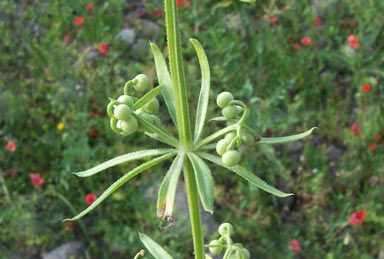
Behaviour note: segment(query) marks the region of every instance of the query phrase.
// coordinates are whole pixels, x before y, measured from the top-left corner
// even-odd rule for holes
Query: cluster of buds
[[[110,118],[110,126],[114,132],[127,136],[131,135],[137,131],[145,131],[145,129],[138,121],[138,116],[148,122],[157,126],[161,126],[161,119],[154,113],[157,113],[159,109],[159,102],[156,97],[154,97],[147,101],[143,106],[139,107],[136,105],[140,100],[137,98],[128,94],[130,88],[133,87],[137,92],[142,92],[148,89],[150,84],[149,79],[145,74],[139,74],[133,79],[127,82],[124,87],[124,95],[119,96],[116,100],[110,99],[111,100],[107,108],[107,112]]]
[[[235,130],[230,132],[226,134],[224,138],[217,142],[216,149],[217,153],[222,157],[222,161],[224,165],[229,167],[237,165],[241,159],[241,153],[235,148],[239,148],[243,143],[250,144],[254,142],[254,137],[248,130],[244,128],[245,124],[245,120],[249,114],[247,106],[242,102],[238,100],[234,100],[234,98],[232,94],[228,92],[223,92],[218,95],[217,100],[217,105],[222,109],[222,113],[223,117],[227,122],[227,126],[237,125]]]
[[[237,259],[249,259],[250,255],[249,251],[240,243],[233,243],[232,238],[231,240],[231,235],[233,235],[233,226],[229,223],[224,223],[219,226],[218,231],[220,235],[219,239],[212,240],[207,246],[209,250],[212,255],[216,256],[220,255],[224,253],[224,258]],[[206,256],[207,259],[211,257]]]

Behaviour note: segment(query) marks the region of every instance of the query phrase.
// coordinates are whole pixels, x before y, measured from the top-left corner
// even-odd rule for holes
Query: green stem
[[[189,114],[186,85],[185,80],[180,37],[178,11],[176,0],[164,0],[166,19],[166,28],[168,44],[170,69],[175,103],[177,122],[178,131],[181,147],[180,145],[181,152],[187,152],[192,149],[192,137]],[[204,242],[200,212],[199,196],[193,170],[189,161],[187,160],[184,166],[184,171],[185,185],[188,203],[193,240],[195,259],[202,259],[205,257],[204,248]]]
[[[181,48],[181,44],[179,27],[178,8],[175,0],[165,0],[166,28],[168,41],[169,59],[172,83],[175,100],[176,112],[179,136],[183,149],[189,150],[192,142],[192,137],[190,124],[189,113],[187,98],[187,93],[184,72],[183,62]]]
[[[200,213],[200,208],[198,192],[196,182],[191,164],[190,164],[189,160],[186,159],[184,167],[184,176],[186,188],[186,192],[188,201],[190,217],[192,231],[193,237],[194,249],[195,259],[205,259],[204,246],[204,242],[202,229],[202,225]]]

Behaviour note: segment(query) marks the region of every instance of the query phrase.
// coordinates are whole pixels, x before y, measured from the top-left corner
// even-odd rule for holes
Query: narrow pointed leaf
[[[266,138],[260,138],[262,139],[258,142],[256,143],[265,144],[276,144],[290,142],[294,141],[299,140],[309,135],[313,132],[313,130],[317,129],[318,128],[314,127],[313,128],[305,132],[300,134],[282,137]]]
[[[158,79],[160,84],[164,86],[162,89],[162,94],[164,98],[167,107],[172,120],[173,120],[174,124],[177,125],[176,114],[174,99],[172,88],[172,83],[165,59],[162,53],[158,47],[155,43],[150,43],[155,62],[156,70]]]
[[[163,217],[172,216],[173,209],[174,207],[174,203],[177,187],[180,174],[183,167],[184,157],[185,157],[184,153],[180,153],[176,158],[172,164],[169,170],[163,180],[160,186],[159,190],[157,206],[157,213],[158,217]]]
[[[248,181],[252,184],[265,191],[279,197],[285,197],[293,195],[294,194],[289,193],[285,193],[281,191],[270,185],[260,178],[258,177],[250,171],[240,166],[238,166],[228,167],[223,164],[221,158],[207,153],[201,152],[197,153],[203,158],[208,160],[216,164],[226,168],[236,173]]]
[[[116,181],[103,192],[92,204],[80,213],[74,217],[70,219],[66,219],[63,221],[72,221],[80,219],[91,211],[96,207],[109,196],[119,188],[125,183],[136,176],[140,173],[150,168],[171,157],[175,154],[174,153],[170,153],[153,159],[135,168],[124,175]]]
[[[172,146],[177,147],[179,146],[179,142],[175,137],[159,128],[154,125],[141,117],[138,115],[134,113],[131,114],[138,120],[138,122],[148,129],[149,132],[150,130],[150,133],[154,133],[157,134],[158,139],[159,138],[165,143]]]
[[[92,168],[85,171],[74,173],[75,174],[80,177],[85,177],[93,175],[108,168],[112,167],[119,164],[135,160],[153,156],[162,155],[176,150],[172,149],[151,149],[153,150],[148,150],[138,151],[119,156],[105,162],[97,166]]]
[[[238,125],[232,125],[218,131],[211,135],[205,138],[199,142],[198,143],[196,146],[196,150],[197,149],[207,144],[231,131],[232,131],[236,130],[237,126]]]
[[[213,214],[214,194],[214,187],[213,180],[211,172],[209,168],[206,164],[198,155],[189,152],[188,156],[194,169],[198,190],[202,204],[205,210]]]
[[[139,233],[140,240],[142,241],[145,246],[153,256],[157,259],[173,259],[173,257],[164,249],[156,242],[143,233]]]
[[[155,98],[163,87],[163,85],[160,85],[152,89],[147,93],[139,99],[136,102],[133,106],[133,109],[136,110],[142,107],[146,104],[150,102],[153,98]]]
[[[196,116],[195,120],[195,124],[194,143],[196,144],[199,140],[204,127],[205,122],[208,109],[209,98],[210,84],[210,70],[208,60],[204,50],[200,43],[195,39],[190,39],[190,41],[194,47],[198,57],[200,65],[202,78],[201,87],[198,103]]]

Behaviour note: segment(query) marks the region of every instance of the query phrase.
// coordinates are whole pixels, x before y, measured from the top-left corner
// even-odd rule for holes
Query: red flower
[[[104,55],[105,54],[109,51],[109,47],[107,43],[103,42],[99,44],[99,48],[97,49],[99,49],[99,53]]]
[[[89,134],[94,138],[96,138],[100,135],[99,134],[96,130],[92,129],[89,131]]]
[[[360,46],[359,41],[357,37],[355,35],[351,34],[352,35],[349,35],[347,39],[348,43],[349,46],[354,49],[358,49]]]
[[[358,124],[356,123],[352,123],[350,127],[350,129],[355,135],[356,136],[360,136],[360,128]]]
[[[376,150],[376,144],[374,143],[370,143],[369,145],[369,149],[372,151]]]
[[[74,22],[76,26],[81,27],[82,26],[84,22],[84,18],[82,16],[78,16],[77,18],[76,16],[75,22]]]
[[[70,35],[65,35],[64,37],[64,41],[67,42],[71,41],[70,40]]]
[[[299,241],[296,239],[292,239],[290,242],[289,249],[297,254],[299,254],[301,251],[301,249]]]
[[[365,92],[370,92],[370,91],[372,87],[370,84],[366,83],[364,85],[363,83],[362,90]]]
[[[29,175],[31,182],[35,188],[39,188],[44,182],[44,181],[43,177],[42,179],[39,173],[30,173]]]
[[[321,25],[322,23],[322,21],[320,17],[316,17],[313,19],[313,23],[316,25]]]
[[[182,0],[177,0],[177,6],[180,7],[183,5],[184,1]]]
[[[96,110],[92,110],[91,112],[91,116],[96,117],[96,116],[100,116],[101,114],[101,112],[100,111],[95,109]]]
[[[5,146],[4,144],[4,148],[12,152],[14,152],[16,150],[16,146],[14,141],[10,140],[9,140]]]
[[[356,212],[352,214],[351,218],[349,219],[349,223],[352,225],[361,225],[365,220],[366,214],[366,210],[364,209],[365,210],[357,211]]]
[[[375,138],[376,141],[380,141],[382,139],[382,135],[379,133],[377,134],[376,134],[374,138]]]
[[[90,205],[97,199],[97,196],[96,195],[92,193],[88,193],[87,195],[86,193],[85,200],[85,204],[89,206]]]
[[[338,92],[334,92],[332,96],[333,99],[337,99],[339,95],[339,93]]]
[[[152,16],[156,17],[162,14],[163,10],[160,8],[156,9],[153,13],[152,11]]]
[[[278,18],[274,16],[271,16],[269,19],[270,26],[271,25],[277,25],[278,23]]]
[[[68,231],[72,230],[73,226],[73,222],[71,221],[67,221],[65,222],[66,224],[66,228]]]
[[[292,46],[295,51],[299,50],[300,49],[300,45],[296,43],[293,43]]]
[[[301,40],[301,44],[305,46],[311,45],[312,42],[310,37],[303,37]]]
[[[86,6],[86,8],[88,11],[92,11],[94,8],[94,3],[88,3]]]

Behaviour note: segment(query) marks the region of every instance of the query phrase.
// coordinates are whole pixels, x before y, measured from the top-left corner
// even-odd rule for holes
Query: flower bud
[[[138,74],[134,79],[138,80],[137,84],[134,85],[134,87],[136,90],[141,92],[147,90],[149,86],[149,77],[144,74]]]
[[[137,120],[133,117],[131,116],[129,120],[127,121],[122,121],[121,120],[120,125],[122,132],[122,134],[127,136],[133,134],[138,128],[138,124]]]
[[[222,113],[222,114],[227,120],[236,118],[236,117],[239,113],[239,111],[235,106],[231,105],[229,106],[227,106],[223,108]]]
[[[222,156],[226,151],[227,146],[230,144],[230,140],[226,139],[221,139],[223,140],[218,141],[216,145],[216,150],[219,155]]]
[[[218,231],[221,236],[232,235],[233,233],[233,226],[229,223],[224,223],[220,225]]]
[[[223,92],[219,94],[217,98],[217,105],[221,108],[225,108],[223,107],[227,106],[230,101],[234,100],[234,98],[232,94],[228,92]]]
[[[216,256],[221,254],[223,250],[223,248],[218,246],[221,245],[218,240],[212,240],[209,244],[209,245],[213,245],[218,247],[209,247],[209,250],[211,254]]]
[[[134,101],[132,97],[127,95],[122,95],[118,97],[117,101],[123,104],[125,104],[131,108],[133,107]]]
[[[159,100],[158,102],[157,98],[154,98],[143,107],[144,111],[148,112],[149,113],[154,114],[158,112],[159,108]]]
[[[125,120],[126,121],[130,119],[131,115],[131,109],[125,104],[120,104],[116,106],[114,110],[114,115],[117,119],[121,120]]]
[[[229,150],[224,153],[222,157],[222,161],[225,166],[231,167],[236,165],[240,162],[241,156],[240,152],[239,152],[235,150]]]

